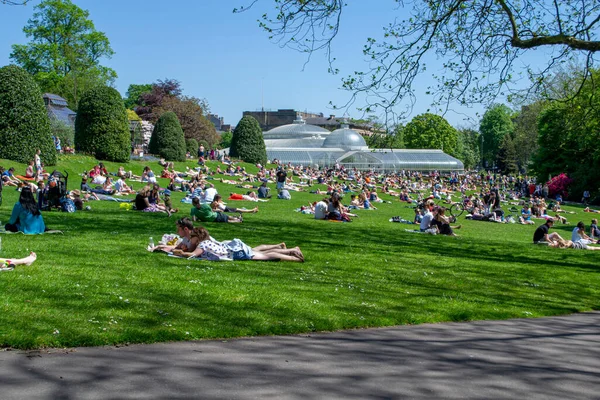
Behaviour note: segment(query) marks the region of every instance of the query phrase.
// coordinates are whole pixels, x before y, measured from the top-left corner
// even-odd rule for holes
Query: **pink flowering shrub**
[[[568,177],[564,172],[552,178],[547,184],[549,188],[549,196],[552,197],[556,196],[557,194],[561,194],[565,199],[568,195],[567,188],[568,190],[569,185],[574,181]]]

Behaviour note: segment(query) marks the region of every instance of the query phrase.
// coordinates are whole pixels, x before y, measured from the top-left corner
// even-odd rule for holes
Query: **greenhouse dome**
[[[293,123],[277,127],[263,133],[265,140],[286,139],[312,138],[313,137],[322,139],[331,133],[328,130],[314,125],[306,124],[299,114],[297,118]]]
[[[342,128],[333,131],[324,141],[322,147],[327,148],[340,148],[348,150],[369,150],[367,145],[363,137],[355,131],[349,128],[348,125],[343,125]]]
[[[268,159],[296,165],[309,165],[323,167],[331,167],[337,164],[350,168],[383,172],[396,172],[404,170],[427,171],[460,171],[464,169],[463,163],[459,160],[446,154],[442,150],[412,149],[369,149],[364,138],[358,133],[344,124],[341,128],[331,132],[323,128],[305,123],[299,116],[294,123],[277,127],[263,133]]]

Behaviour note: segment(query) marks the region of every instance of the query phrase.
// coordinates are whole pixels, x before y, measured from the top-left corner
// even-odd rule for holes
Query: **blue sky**
[[[306,56],[290,49],[283,49],[268,40],[267,34],[258,27],[257,18],[272,6],[273,1],[259,1],[253,10],[240,14],[233,14],[232,9],[251,2],[247,0],[172,0],[72,0],[80,7],[88,10],[97,30],[105,32],[116,55],[101,63],[117,71],[116,88],[124,95],[129,85],[155,82],[159,79],[178,79],[181,83],[185,94],[207,99],[212,112],[224,117],[226,122],[235,125],[245,110],[259,110],[264,103],[265,109],[292,108],[298,110],[357,117],[363,116],[355,107],[364,105],[359,101],[348,110],[331,110],[330,101],[337,105],[344,105],[350,97],[349,93],[341,89],[341,78],[366,67],[361,51],[367,37],[377,37],[385,24],[389,22],[396,3],[392,0],[356,1],[345,8],[339,36],[334,43],[335,66],[341,70],[338,76],[327,74],[328,65],[324,53],[315,54],[306,66]],[[12,44],[28,42],[22,31],[39,0],[33,0],[26,6],[0,6],[0,65],[8,65]],[[483,109],[477,106],[473,108],[455,108],[444,116],[456,127],[477,124],[477,112],[482,113]],[[431,100],[417,90],[418,101],[412,116],[426,112]],[[465,117],[471,117],[471,121],[465,121]]]

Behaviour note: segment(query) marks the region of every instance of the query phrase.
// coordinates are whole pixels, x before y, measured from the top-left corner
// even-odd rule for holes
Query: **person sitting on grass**
[[[413,224],[420,224],[423,218],[423,215],[420,209],[418,207],[414,209],[415,215],[413,222]]]
[[[445,215],[446,207],[438,207],[434,214],[434,217],[431,224],[436,226],[439,233],[443,235],[457,236],[452,229],[460,229],[462,225],[458,225],[451,228],[449,218]]]
[[[435,206],[434,200],[430,199],[425,202],[424,210],[425,214],[424,214],[420,223],[420,231],[433,234],[437,233],[437,228],[433,225],[433,221],[434,217],[433,210]]]
[[[44,221],[33,194],[31,186],[27,185],[22,188],[19,200],[14,206],[9,221],[5,226],[5,231],[16,232],[22,232],[26,234],[39,234],[44,233],[46,229]]]
[[[118,195],[123,195],[136,194],[136,191],[128,185],[125,182],[122,177],[118,177],[117,181],[114,184],[115,194]]]
[[[0,258],[0,270],[7,271],[5,270],[10,270],[14,269],[14,266],[19,265],[23,265],[30,266],[36,261],[37,257],[36,253],[31,252],[29,256],[24,258],[16,259],[18,258]]]
[[[192,204],[193,206],[190,213],[194,221],[199,220],[203,222],[219,222],[240,223],[244,221],[241,214],[237,217],[232,217],[220,211],[213,211],[209,203],[201,203],[199,198],[195,197],[192,200]]]
[[[328,209],[329,199],[325,198],[320,201],[314,203],[314,215],[315,219],[319,220],[323,220],[327,218],[328,213]]]
[[[598,240],[598,244],[600,244],[600,230],[598,226],[598,221],[597,219],[593,219],[591,220],[590,231],[590,237],[593,239]]]
[[[123,180],[128,179],[141,179],[141,177],[139,176],[134,175],[130,169],[130,171],[126,171],[123,166],[120,166],[117,173],[116,172],[116,176],[123,179]]]
[[[7,170],[3,170],[1,175],[2,177],[3,185],[6,186],[11,186],[18,187],[21,182],[19,179],[14,176],[15,167],[11,167]]]
[[[571,241],[574,242],[578,242],[584,245],[588,245],[593,243],[593,241],[585,232],[585,226],[582,220],[577,223],[577,225],[574,229],[573,228]]]
[[[521,211],[521,215],[519,218],[519,223],[524,224],[534,224],[534,221],[532,221],[532,213],[530,207],[529,209],[529,205],[525,204],[522,209]]]
[[[172,213],[176,213],[180,210],[177,208],[173,209],[172,204],[171,195],[171,191],[167,189],[166,188],[163,192],[163,200],[165,208],[170,211],[171,215]]]
[[[258,198],[263,199],[269,199],[272,197],[270,193],[270,188],[268,187],[266,182],[263,182],[259,188],[257,189],[258,197]]]
[[[226,257],[236,261],[246,260],[263,261],[283,261],[304,262],[304,257],[299,247],[291,249],[287,249],[285,243],[270,245],[261,245],[251,248],[240,240],[236,239],[231,241],[219,242],[212,240],[207,230],[203,227],[196,227],[191,235],[199,240],[199,243],[195,250],[190,252],[179,250],[173,250],[173,254],[185,257],[196,257],[200,258],[206,253],[211,253],[220,257]]]
[[[162,212],[167,213],[169,217],[171,215],[170,210],[168,210],[163,206],[156,203],[151,203],[149,200],[149,196],[151,195],[152,189],[150,186],[146,186],[137,193],[135,200],[135,204],[136,210],[140,211],[149,212]]]
[[[222,201],[222,196],[217,194],[214,199],[211,205],[212,210],[216,212],[220,211],[230,213],[254,213],[258,212],[258,206],[250,210],[243,208],[237,208],[229,207]]]
[[[554,245],[554,241],[563,240],[557,232],[549,233],[549,229],[553,226],[554,222],[554,218],[548,218],[545,223],[539,226],[534,233],[533,238],[533,243],[535,244]]]
[[[358,197],[359,204],[359,208],[365,209],[366,210],[370,209],[374,210],[378,209],[376,207],[372,205],[367,197],[364,193],[360,193]]]
[[[31,160],[26,168],[25,177],[29,179],[35,179],[36,177],[35,169],[33,160]]]

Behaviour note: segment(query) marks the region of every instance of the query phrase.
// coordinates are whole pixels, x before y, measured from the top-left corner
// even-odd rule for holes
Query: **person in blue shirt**
[[[10,219],[4,228],[8,231],[15,232],[22,232],[26,234],[42,234],[46,229],[44,222],[36,201],[34,197],[30,186],[24,186],[21,191],[19,201],[14,205]]]

